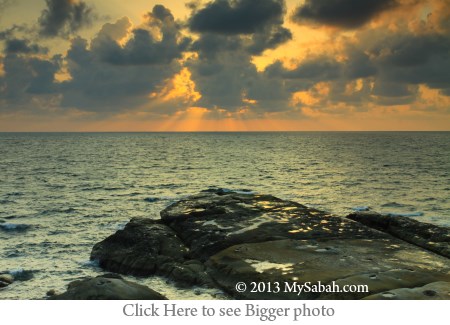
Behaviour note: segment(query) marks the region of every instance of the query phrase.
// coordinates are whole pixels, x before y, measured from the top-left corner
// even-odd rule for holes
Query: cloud
[[[101,54],[94,48],[90,49],[87,41],[81,38],[74,38],[67,54],[68,70],[72,79],[65,81],[61,84],[62,99],[61,106],[66,107],[71,107],[93,112],[112,113],[137,107],[149,101],[150,93],[156,89],[160,83],[171,76],[176,71],[177,65],[116,65],[105,61]]]
[[[178,61],[182,56],[191,39],[182,36],[180,32],[181,27],[176,24],[172,15],[168,9],[158,4],[148,15],[145,25],[131,30],[131,24],[128,18],[123,18],[114,23],[105,24],[98,34],[90,43],[86,40],[78,37],[72,40],[71,45],[66,58],[71,79],[62,83],[61,88],[63,96],[61,105],[65,107],[75,107],[85,110],[106,113],[116,112],[149,104],[152,100],[152,93],[157,92],[168,79],[181,71],[182,67]],[[157,37],[145,27],[157,28],[155,32],[161,37]]]
[[[93,17],[93,9],[84,2],[83,1],[69,0],[46,0],[47,8],[43,10],[38,21],[41,35],[49,37],[60,36],[65,36],[75,32],[85,26],[90,24]]]
[[[46,55],[45,49],[26,40],[13,37],[13,32],[4,34],[5,48],[5,56],[2,63],[3,71],[0,82],[0,96],[3,101],[7,101],[10,108],[25,107],[25,103],[30,103],[49,94],[54,94],[57,98],[59,107],[99,113],[100,115],[111,114],[143,107],[150,107],[153,100],[152,94],[159,91],[164,84],[182,69],[179,60],[191,41],[180,33],[181,27],[176,23],[172,14],[167,8],[157,5],[147,16],[145,23],[134,29],[129,19],[125,17],[114,23],[106,23],[91,41],[78,37],[71,39],[70,47],[65,55],[45,59]],[[57,74],[62,75],[59,81],[55,78]]]
[[[189,20],[189,26],[192,31],[202,33],[209,32],[227,35],[252,34],[264,29],[267,25],[278,24],[284,12],[284,2],[279,0],[259,0],[256,4],[254,0],[237,0],[233,1],[223,0],[216,0],[209,3],[203,8],[195,12]]]
[[[397,0],[317,0],[307,0],[296,9],[293,15],[293,20],[298,23],[313,23],[332,26],[349,29],[356,28],[362,26],[381,13],[396,7],[400,4]]]
[[[244,48],[249,53],[253,55],[258,55],[268,49],[275,49],[280,45],[292,39],[292,34],[290,30],[282,26],[284,21],[285,8],[285,4],[283,0],[261,0],[257,2],[250,0],[214,0],[201,9],[195,8],[191,16],[188,20],[188,25],[191,31],[202,34],[200,38],[194,45],[194,50],[202,52],[207,56],[214,55],[216,52],[226,48],[237,47]],[[227,44],[219,44],[223,42]]]
[[[36,44],[30,44],[29,40],[14,38],[10,38],[12,39],[6,39],[5,44],[5,52],[10,54],[14,53],[15,54],[23,53],[21,54],[30,54],[47,53],[48,49],[40,46]]]
[[[29,105],[35,95],[46,95],[53,94],[57,91],[54,79],[56,72],[60,69],[61,61],[60,56],[55,56],[49,59],[42,59],[35,57],[24,56],[13,53],[8,53],[3,60],[3,65],[4,75],[0,77],[0,101],[7,101],[7,105],[0,105],[5,110],[10,110],[19,107],[32,109],[26,105]]]
[[[387,82],[396,83],[402,85],[415,85],[424,84],[433,89],[440,89],[446,93],[450,90],[450,39],[448,35],[434,34],[412,35],[414,34],[397,34],[387,36],[370,50],[373,60],[379,71],[378,75],[383,78],[378,82]]]
[[[120,45],[117,41],[121,39],[127,34],[131,24],[126,17],[113,24],[105,24],[92,44],[93,50],[97,52],[103,61],[115,65],[137,65],[168,64],[175,59],[180,59],[183,53],[191,42],[190,38],[182,37],[180,33],[180,27],[176,24],[173,16],[169,10],[161,5],[157,5],[153,9],[147,16],[147,26],[153,27],[158,29],[161,35],[159,40],[154,36],[151,31],[143,28],[136,28],[131,31],[132,36],[124,45]]]
[[[324,56],[312,59],[309,59],[304,61],[293,70],[285,69],[279,61],[276,62],[266,68],[267,73],[273,76],[281,77],[284,79],[304,79],[312,82],[316,82],[332,80],[338,78],[341,72],[341,65],[333,59]]]
[[[273,78],[257,70],[256,66],[251,61],[251,55],[241,47],[235,47],[231,44],[223,43],[222,51],[216,52],[214,56],[207,57],[203,55],[201,59],[191,59],[186,64],[189,69],[192,73],[192,79],[195,83],[198,90],[202,96],[196,105],[207,108],[211,110],[218,109],[224,112],[231,113],[235,113],[244,110],[253,115],[257,115],[286,109],[289,99],[290,94],[286,92],[283,82],[280,78]]]
[[[190,49],[198,53],[198,57],[187,62],[187,66],[192,73],[192,79],[203,97],[195,104],[213,111],[218,110],[224,113],[236,113],[244,110],[257,115],[272,111],[278,111],[285,108],[289,99],[289,93],[284,90],[282,80],[270,77],[262,72],[258,71],[252,60],[252,56],[259,55],[268,49],[274,49],[292,39],[292,32],[283,26],[285,7],[284,1],[278,0],[263,0],[259,1],[243,0],[230,1],[224,0],[218,0],[207,3],[203,8],[194,7],[192,14],[188,21],[188,27],[199,35],[198,39],[193,43]]]
[[[308,48],[295,47],[300,51],[311,53],[301,62],[294,56],[290,62],[282,51],[269,52],[261,58],[254,58],[269,49],[275,49],[292,39],[291,31],[284,26],[284,1],[215,0],[200,6],[193,7],[191,15],[184,23],[176,20],[169,9],[161,5],[154,6],[140,25],[134,26],[127,17],[103,25],[91,40],[73,36],[68,50],[62,55],[50,56],[54,49],[48,49],[42,44],[52,44],[42,37],[35,39],[24,26],[14,26],[0,32],[4,53],[0,57],[0,106],[3,111],[17,108],[31,110],[40,102],[59,108],[58,112],[73,109],[96,118],[114,114],[140,112],[147,118],[168,117],[178,118],[185,113],[200,112],[204,118],[218,118],[228,117],[251,118],[268,116],[301,117],[308,113],[345,115],[391,105],[408,105],[413,108],[423,96],[423,90],[438,103],[449,103],[438,96],[450,95],[450,39],[442,10],[436,15],[436,8],[428,16],[415,7],[416,18],[409,21],[395,21],[392,14],[383,16],[383,20],[352,31],[333,30],[332,39]],[[306,1],[303,7],[314,6],[322,18],[302,18],[302,22],[308,21],[341,27],[345,29],[360,26],[394,4],[378,7],[369,2],[368,8],[361,9],[358,5],[344,15],[345,6],[336,11],[337,21],[324,14],[324,1]],[[52,35],[66,35],[77,28],[71,28],[71,19],[64,18]],[[331,7],[351,2],[331,0],[326,3]],[[268,65],[262,70],[254,64],[260,59]],[[183,33],[187,26],[196,35],[191,38]],[[84,3],[70,1],[70,7]],[[269,57],[274,59],[272,63],[266,62]],[[431,112],[433,104],[426,107]]]

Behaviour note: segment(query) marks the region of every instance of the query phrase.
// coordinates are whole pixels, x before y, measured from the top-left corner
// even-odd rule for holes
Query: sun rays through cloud
[[[354,130],[450,130],[450,4],[448,0],[397,0],[373,1],[363,4],[355,0],[320,1],[278,0],[215,0],[190,3],[163,1],[136,1],[124,7],[121,1],[47,0],[39,3],[4,6],[0,22],[0,130],[54,130],[57,126],[63,130],[171,131]]]

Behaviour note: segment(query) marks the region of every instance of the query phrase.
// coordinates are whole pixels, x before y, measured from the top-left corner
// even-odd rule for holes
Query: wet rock
[[[56,291],[54,289],[50,289],[52,290],[47,291],[46,296],[51,297],[51,296],[55,296],[56,295]]]
[[[0,271],[0,288],[3,288],[10,285],[11,284],[16,281],[27,281],[33,278],[34,276],[33,271],[29,270],[19,269],[14,269],[7,272],[2,271],[1,273]]]
[[[433,254],[393,238],[369,239],[287,240],[237,245],[229,248],[211,257],[207,263],[210,274],[219,286],[235,297],[241,299],[358,299],[381,291],[407,287],[415,287],[438,281],[450,281],[450,265],[448,259]],[[337,285],[352,284],[350,285],[365,284],[370,292],[359,293],[303,291],[302,293],[290,291],[286,284],[291,287],[295,284],[309,283],[311,288],[320,281],[324,286],[336,281]],[[271,284],[272,293],[266,288],[252,292],[253,287],[252,282]],[[243,292],[238,292],[235,284],[240,282],[246,283],[248,289]],[[274,282],[280,284],[280,292],[275,292]]]
[[[193,268],[189,262],[188,250],[177,236],[174,231],[159,221],[142,218],[134,218],[126,225],[124,229],[118,231],[93,247],[91,254],[91,260],[98,260],[100,266],[106,270],[123,274],[128,274],[142,276],[147,276],[157,274],[166,276],[180,284],[186,285],[203,284],[210,282],[209,278],[203,270]]]
[[[220,190],[209,190],[177,202],[168,207],[161,212],[162,221],[175,231],[182,240],[189,248],[192,256],[203,261],[224,249],[237,244],[286,239],[352,238],[379,238],[385,236],[378,232],[346,219],[331,215],[319,210],[313,209],[294,202],[285,201],[270,195],[259,195],[231,192]]]
[[[51,296],[49,300],[165,300],[167,298],[155,291],[145,286],[121,279],[120,277],[108,275],[104,275],[98,277],[79,280],[70,283],[66,292],[62,294]]]
[[[439,282],[431,283],[421,287],[411,288],[402,288],[383,292],[373,295],[369,296],[363,299],[384,300],[446,300],[450,300],[450,282],[444,282]]]
[[[171,229],[157,221],[149,219],[139,218],[135,218],[128,223],[123,230],[118,231],[93,247],[91,254],[91,260],[98,260],[101,267],[114,272],[143,276],[155,274],[158,269],[164,264],[178,262],[183,262],[187,253],[187,249],[176,235]]]
[[[285,201],[270,195],[259,195],[248,192],[234,192],[227,190],[208,190],[176,202],[162,211],[160,221],[145,219],[133,219],[127,226],[94,247],[90,258],[99,260],[101,267],[116,272],[147,276],[155,274],[163,275],[185,286],[198,285],[217,286],[237,299],[361,299],[383,293],[410,288],[419,288],[436,283],[450,282],[450,264],[443,247],[448,244],[446,231],[396,218],[398,224],[368,212],[358,212],[353,215],[375,215],[372,223],[364,224],[357,218],[342,218],[293,202]],[[361,292],[336,292],[327,287],[320,293],[313,285],[365,285],[369,290]],[[425,241],[437,243],[442,257],[420,247],[426,247]],[[247,284],[246,290],[238,292],[235,285],[240,282]],[[258,288],[252,292],[252,283],[265,283],[265,288]],[[297,285],[308,284],[312,290],[305,289],[299,294]],[[272,286],[279,282],[279,289]],[[431,290],[426,293],[434,297]],[[421,298],[426,299],[427,295],[423,294]]]
[[[0,274],[0,288],[3,288],[13,283],[14,281],[14,277],[12,275],[8,274]]]
[[[413,244],[431,251],[446,257],[450,259],[450,229],[448,228],[421,222],[407,217],[397,216],[383,215],[373,212],[355,212],[346,217],[350,219],[361,223],[367,226],[390,234],[396,237]]]

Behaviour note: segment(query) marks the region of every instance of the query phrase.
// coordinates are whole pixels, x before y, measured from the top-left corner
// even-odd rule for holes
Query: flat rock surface
[[[208,263],[211,275],[217,283],[229,293],[241,299],[358,299],[382,291],[400,288],[422,286],[433,282],[442,281],[450,282],[450,263],[447,259],[392,238],[393,239],[344,239],[314,240],[285,240],[237,245],[229,248],[211,257]],[[367,284],[369,292],[365,293],[333,293],[303,292],[300,296],[296,293],[285,292],[285,282],[289,284],[309,282],[316,285],[319,281],[325,285],[335,281],[338,286],[350,285]],[[281,291],[276,293],[262,292],[251,292],[252,282],[279,283]],[[235,287],[237,282],[245,282],[248,289],[241,293],[237,292]]]
[[[450,282],[434,282],[421,287],[413,288],[402,288],[388,291],[369,296],[363,299],[384,300],[425,300],[423,299],[432,300],[450,300]]]
[[[424,248],[446,257],[450,259],[450,229],[448,228],[426,223],[423,223],[407,217],[397,216],[383,215],[373,212],[356,212],[347,216],[347,218],[357,221],[367,226],[390,234],[405,241]]]
[[[384,234],[347,219],[339,217],[289,201],[285,201],[270,195],[259,195],[217,191],[206,191],[177,202],[161,212],[162,221],[174,230],[191,251],[192,256],[205,260],[220,251],[236,244],[258,242],[285,239],[354,238],[383,238]]]
[[[49,298],[51,300],[165,300],[166,298],[157,292],[145,286],[121,279],[120,277],[108,275],[104,275],[98,277],[79,280],[70,283],[66,292]]]

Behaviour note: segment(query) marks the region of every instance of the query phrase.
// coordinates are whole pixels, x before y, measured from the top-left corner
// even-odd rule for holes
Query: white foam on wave
[[[77,261],[81,266],[88,267],[99,267],[99,260],[95,259],[96,260],[83,260]]]
[[[14,277],[15,280],[22,281],[26,281],[32,279],[34,276],[34,272],[36,271],[30,270],[26,270],[23,268],[20,267],[18,268],[11,269],[8,271],[10,275]]]
[[[20,275],[21,274],[25,272],[26,271],[22,268],[17,268],[9,270],[9,274],[13,275],[14,276]]]
[[[248,190],[236,190],[225,188],[220,188],[220,190],[224,193],[233,193],[245,195],[251,195],[256,194],[256,192]]]
[[[115,226],[115,229],[118,230],[124,230],[126,225],[127,225],[128,222],[124,223],[120,223]]]
[[[371,209],[367,206],[358,206],[350,208],[354,211],[359,212],[365,211],[369,211]]]
[[[7,231],[14,231],[25,230],[29,228],[31,226],[24,224],[23,224],[5,223],[0,223],[0,228]]]

